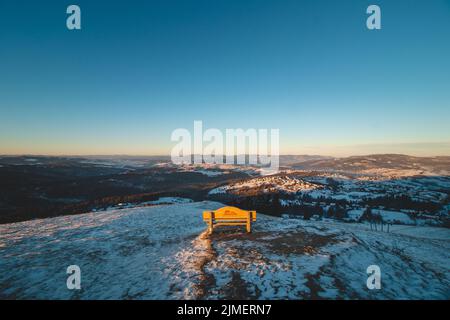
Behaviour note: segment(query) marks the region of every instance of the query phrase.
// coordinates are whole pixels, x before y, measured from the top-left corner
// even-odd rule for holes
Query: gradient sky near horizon
[[[0,154],[127,154],[142,155],[168,154],[175,143],[170,141],[171,132],[178,127],[193,130],[193,120],[202,120],[205,128],[279,128],[281,153],[341,155],[380,153],[405,153],[413,155],[450,155],[450,0],[404,0],[386,1],[344,0],[340,1],[306,0],[172,0],[150,1],[38,1],[2,0],[0,4]],[[382,9],[382,31],[369,31],[366,27],[366,7],[377,3]],[[82,31],[69,31],[66,27],[66,7],[71,4],[79,4],[82,14]]]

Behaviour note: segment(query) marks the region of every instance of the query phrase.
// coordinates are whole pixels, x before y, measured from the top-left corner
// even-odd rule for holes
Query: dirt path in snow
[[[214,276],[205,270],[206,266],[207,265],[217,258],[217,253],[214,249],[212,245],[211,238],[207,231],[203,231],[193,242],[193,245],[198,249],[197,253],[198,253],[197,257],[192,261],[193,265],[192,267],[199,271],[198,282],[195,283],[193,287],[193,293],[196,299],[203,299],[207,297],[209,291],[216,283]]]
[[[283,262],[287,256],[313,256],[319,254],[321,247],[335,243],[334,235],[319,235],[306,232],[302,230],[283,232],[258,231],[248,234],[239,230],[220,230],[211,235],[205,231],[192,241],[192,247],[190,251],[184,251],[180,254],[184,270],[189,271],[191,283],[185,291],[184,298],[199,299],[217,298],[224,299],[256,299],[261,298],[261,292],[258,286],[252,281],[243,277],[243,272],[256,273],[257,282],[267,277],[271,278],[271,273],[281,270],[292,271],[292,266]],[[305,278],[305,285],[309,294],[309,298],[317,297],[317,293],[321,288],[311,278],[315,274],[308,274]],[[283,285],[275,279],[274,291],[282,290]],[[291,286],[296,287],[292,282]]]

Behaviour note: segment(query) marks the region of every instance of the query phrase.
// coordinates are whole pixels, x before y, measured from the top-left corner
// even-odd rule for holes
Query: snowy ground
[[[218,202],[197,202],[126,209],[30,221],[0,226],[0,298],[79,299],[233,299],[237,298],[310,299],[450,299],[450,229],[394,225],[390,233],[371,231],[369,227],[361,224],[349,224],[327,221],[309,221],[273,218],[259,215],[252,234],[246,234],[233,228],[216,232],[211,236],[206,235],[200,212],[222,207]],[[66,286],[66,267],[75,264],[81,267],[81,290],[69,291]],[[373,264],[380,266],[382,274],[382,290],[368,290],[366,268]]]
[[[129,299],[150,298],[159,299],[170,298],[170,287],[173,279],[171,270],[166,267],[178,251],[187,246],[204,228],[204,224],[200,217],[202,211],[219,208],[222,204],[211,202],[202,202],[117,210],[30,221],[0,226],[0,298],[46,298],[69,299],[73,298],[94,299]],[[78,265],[81,269],[82,278],[80,291],[69,291],[66,286],[66,268],[70,265]]]

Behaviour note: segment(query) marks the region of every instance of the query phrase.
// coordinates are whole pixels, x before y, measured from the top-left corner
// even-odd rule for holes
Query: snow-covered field
[[[201,202],[116,210],[30,221],[0,226],[0,298],[18,298],[69,299],[73,298],[92,299],[133,299],[146,298],[159,299],[170,298],[173,269],[168,268],[168,264],[174,263],[176,253],[187,246],[204,228],[204,224],[200,217],[203,210],[217,209],[222,204],[211,202]],[[66,286],[66,270],[68,265],[78,265],[81,269],[81,291],[69,291]]]
[[[165,168],[171,168],[175,169],[179,172],[191,172],[200,173],[209,177],[215,177],[231,173],[232,172],[239,172],[247,174],[249,176],[262,175],[265,168],[260,168],[256,166],[247,166],[228,164],[210,164],[206,163],[198,164],[175,164],[171,162],[162,162],[154,165],[154,167]]]
[[[390,233],[373,231],[366,225],[323,221],[306,221],[298,219],[283,219],[259,215],[252,234],[246,234],[236,228],[219,230],[209,237],[204,231],[205,226],[201,218],[202,211],[218,209],[222,204],[208,201],[192,203],[186,202],[53,218],[0,225],[0,299],[24,298],[53,299],[221,299],[234,298],[313,299],[317,298],[340,299],[450,299],[450,229],[409,226],[393,226]],[[81,290],[68,290],[66,286],[66,267],[75,264],[81,268]],[[374,263],[381,268],[382,290],[368,290],[366,268]]]

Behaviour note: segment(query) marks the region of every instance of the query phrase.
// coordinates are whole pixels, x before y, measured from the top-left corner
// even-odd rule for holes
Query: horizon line
[[[170,154],[141,155],[137,154],[42,154],[24,153],[22,154],[0,154],[0,158],[3,157],[69,157],[155,157],[171,157]],[[302,153],[300,154],[289,153],[285,154],[279,154],[279,157],[284,156],[300,156],[319,157],[338,158],[359,157],[363,157],[381,155],[395,155],[422,158],[450,157],[450,154],[444,155],[436,155],[420,156],[404,153],[372,153],[357,155],[359,154],[352,154],[344,156],[334,156],[323,154],[314,154]],[[237,154],[228,156],[236,156],[243,155],[247,156],[256,154],[242,154],[236,155]],[[228,155],[217,155],[217,158],[221,156],[225,157]],[[190,156],[200,155],[202,154],[190,154]],[[206,155],[202,155],[203,157]],[[270,155],[267,157],[271,157]],[[255,155],[259,156],[258,154]]]

